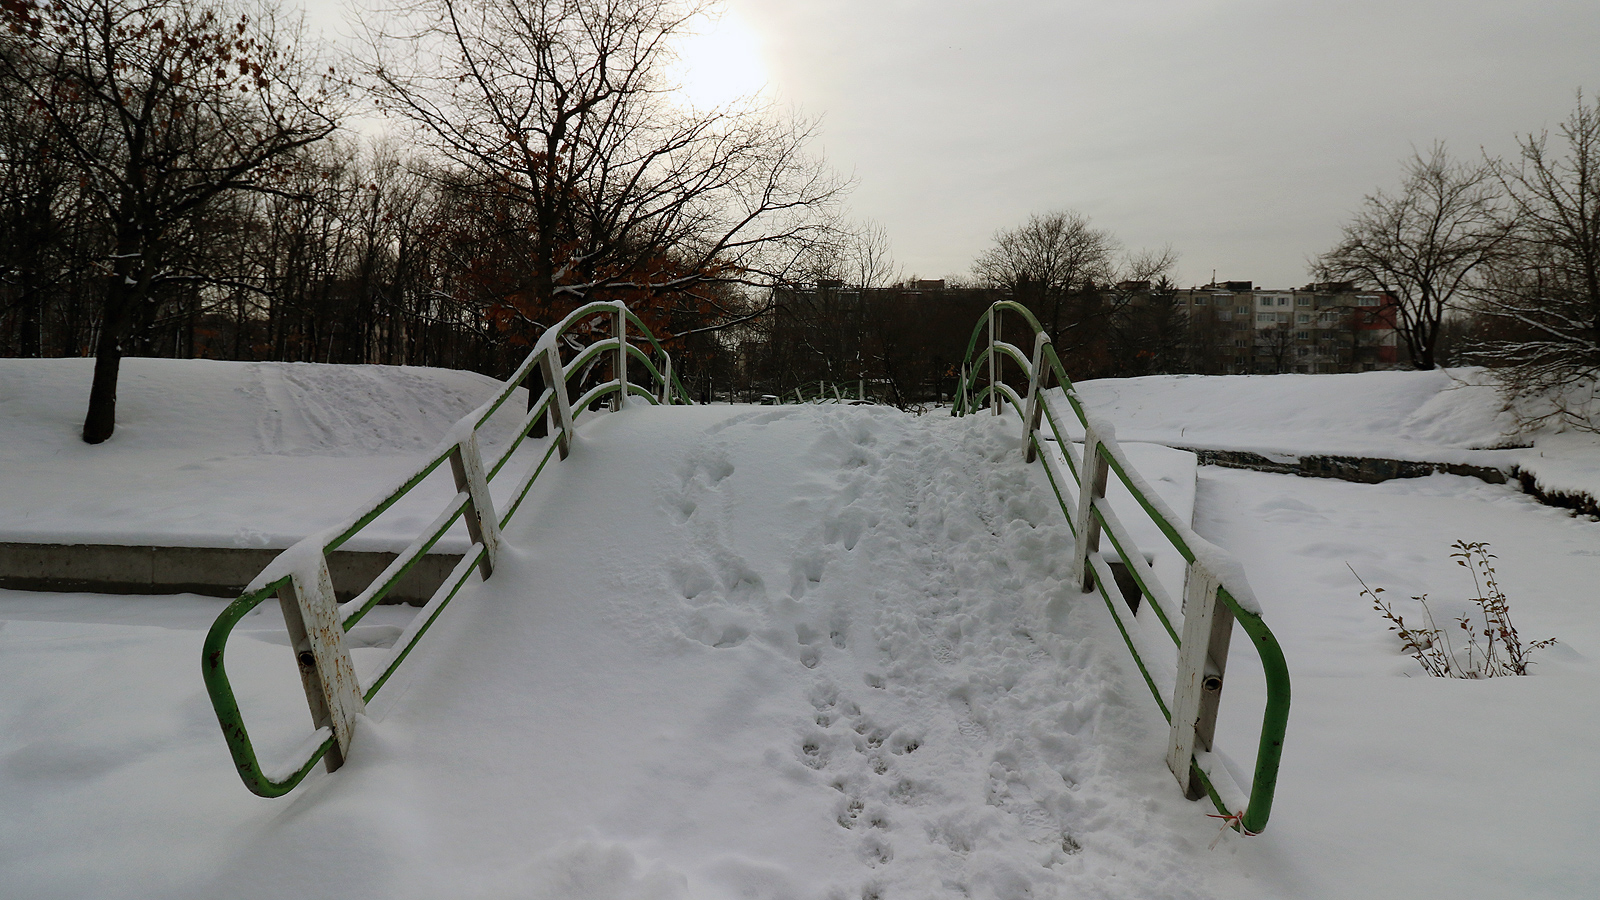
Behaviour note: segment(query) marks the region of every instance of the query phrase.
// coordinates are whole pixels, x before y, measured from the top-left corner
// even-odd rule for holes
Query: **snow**
[[[1445,475],[1367,485],[1204,467],[1194,481],[1193,455],[1135,442],[1179,434],[1289,454],[1362,446],[1491,454],[1497,410],[1467,392],[1384,375],[1145,380],[1081,386],[1098,415],[1115,424],[1131,462],[1199,536],[1236,557],[1289,661],[1296,691],[1272,822],[1260,837],[1221,833],[1208,804],[1184,801],[1164,763],[1167,730],[1100,599],[1072,587],[1072,538],[1040,465],[1024,465],[1015,418],[912,416],[869,406],[646,408],[586,417],[568,460],[552,463],[506,528],[494,578],[469,582],[358,721],[350,760],[277,801],[252,797],[236,777],[199,678],[200,641],[223,600],[0,592],[0,893],[8,897],[692,898],[1039,897],[1178,898],[1573,897],[1600,882],[1591,836],[1597,786],[1600,524],[1540,505],[1510,486]],[[489,378],[431,370],[126,360],[139,387],[124,397],[117,436],[95,449],[75,443],[89,367],[0,360],[0,519],[8,534],[73,534],[141,542],[235,540],[241,527],[280,539],[324,529],[400,476],[495,388]],[[1488,541],[1524,638],[1558,637],[1526,678],[1473,682],[1424,679],[1360,593],[1351,569],[1395,599],[1426,592],[1443,619],[1462,606],[1469,586],[1447,555],[1455,538]],[[276,604],[244,617],[227,662],[263,761],[287,759],[311,731]],[[1248,639],[1235,635],[1214,763],[1248,785],[1263,690]],[[357,670],[366,674],[416,621],[411,608],[377,607],[348,634]],[[1182,575],[1112,480],[1110,498],[1175,598]],[[438,491],[379,533],[402,546],[455,491],[447,472]],[[1581,475],[1595,458],[1574,435],[1538,436],[1535,451]],[[1170,644],[1142,609],[1139,635]],[[1386,412],[1369,422],[1362,395]]]
[[[1099,413],[1115,421],[1123,440],[1146,440],[1209,449],[1262,451],[1292,455],[1347,455],[1448,462],[1469,459],[1468,452],[1491,450],[1516,441],[1514,423],[1503,413],[1493,385],[1477,370],[1438,370],[1426,372],[1377,372],[1335,375],[1154,376],[1088,381],[1077,385],[1080,398],[1091,415]]]
[[[1265,835],[1239,843],[1229,896],[1362,897],[1585,897],[1600,880],[1600,860],[1593,852],[1593,825],[1600,787],[1592,775],[1600,761],[1600,693],[1595,692],[1600,626],[1593,585],[1600,581],[1600,524],[1540,505],[1513,488],[1446,474],[1368,485],[1206,467],[1201,470],[1195,527],[1238,557],[1250,576],[1294,676],[1294,699],[1272,824]],[[1488,541],[1523,640],[1556,636],[1562,643],[1537,653],[1533,677],[1469,681],[1426,678],[1360,594],[1352,569],[1411,612],[1418,607],[1404,598],[1426,592],[1441,622],[1464,610],[1472,583],[1447,555],[1455,539]],[[1247,678],[1258,669],[1235,658],[1219,730],[1230,754],[1245,741],[1232,738],[1252,727],[1242,716],[1255,704]],[[1236,633],[1233,652],[1249,652]]]
[[[127,358],[121,364],[117,430],[105,444],[89,446],[78,439],[94,363],[93,359],[0,360],[0,453],[6,476],[0,479],[0,541],[282,548],[345,519],[362,501],[395,485],[462,418],[493,392],[499,382],[475,373],[413,367],[346,366]],[[400,551],[455,490],[448,471],[435,474],[416,497],[403,502],[349,549]],[[502,443],[526,406],[520,391],[490,422],[487,450]],[[458,552],[466,545],[463,528],[440,547]]]
[[[1547,428],[1529,431],[1519,427],[1486,370],[1473,367],[1427,371],[1393,371],[1332,375],[1201,376],[1173,375],[1087,381],[1076,385],[1087,411],[1107,410],[1125,441],[1152,441],[1186,448],[1253,451],[1274,460],[1292,462],[1301,455],[1354,456],[1519,469],[1531,475],[1540,490],[1600,498],[1600,433]]]

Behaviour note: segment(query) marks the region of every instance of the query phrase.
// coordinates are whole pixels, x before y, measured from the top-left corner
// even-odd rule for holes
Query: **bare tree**
[[[1149,283],[1154,288],[1165,283],[1166,287],[1175,290],[1175,285],[1171,284],[1180,254],[1168,244],[1160,248],[1142,250],[1128,254],[1117,270],[1113,280],[1117,282]]]
[[[1087,299],[1097,286],[1113,281],[1119,243],[1109,231],[1092,227],[1087,217],[1074,211],[1064,210],[1031,215],[1026,225],[997,232],[992,246],[981,254],[973,264],[973,275],[988,285],[1008,290],[1022,302],[1036,304],[1052,341],[1060,342],[1063,331],[1080,324],[1082,317],[1099,309],[1098,300]],[[1079,300],[1077,314],[1071,306],[1074,294]]]
[[[1296,346],[1292,324],[1280,322],[1274,326],[1255,330],[1253,338],[1255,359],[1253,369],[1258,372],[1268,367],[1272,373],[1284,373],[1289,372]]]
[[[843,281],[863,289],[883,288],[902,280],[902,272],[893,260],[891,244],[886,227],[875,221],[867,221],[844,236],[839,273]]]
[[[1462,304],[1474,282],[1505,250],[1508,234],[1501,208],[1501,191],[1490,163],[1473,165],[1451,161],[1443,144],[1435,144],[1427,158],[1415,153],[1406,167],[1400,190],[1396,196],[1380,191],[1366,197],[1361,210],[1344,227],[1341,242],[1318,259],[1313,267],[1322,281],[1351,281],[1392,295],[1398,303],[1398,331],[1416,369],[1434,369],[1440,328],[1446,313]]]
[[[164,290],[179,282],[206,278],[205,272],[183,271],[175,245],[183,228],[220,194],[259,186],[258,178],[272,162],[327,135],[336,124],[296,45],[281,38],[270,9],[250,15],[200,0],[4,0],[0,12],[8,29],[27,38],[30,51],[26,69],[9,54],[0,57],[1,75],[48,117],[56,137],[106,221],[112,245],[105,269],[96,369],[82,437],[89,443],[103,442],[114,431],[117,376],[127,341],[140,324],[150,322]]]
[[[1571,389],[1588,389],[1591,395],[1600,376],[1600,101],[1589,105],[1579,93],[1576,107],[1559,129],[1565,154],[1550,152],[1547,133],[1522,137],[1520,165],[1499,167],[1499,179],[1513,201],[1517,223],[1511,250],[1494,268],[1477,309],[1486,316],[1487,331],[1474,342],[1472,356],[1496,368],[1512,395],[1544,396],[1554,403],[1553,413],[1575,424],[1587,421],[1580,404],[1572,405]]]
[[[390,17],[372,37],[371,76],[386,105],[420,125],[439,151],[486,192],[502,192],[507,203],[527,209],[523,242],[529,266],[526,288],[507,293],[506,310],[526,328],[537,331],[564,309],[590,298],[618,296],[649,300],[645,318],[665,326],[685,307],[725,325],[745,319],[748,311],[728,308],[722,291],[698,289],[711,283],[765,283],[786,273],[812,242],[832,234],[831,205],[846,186],[806,152],[815,124],[777,118],[753,101],[700,112],[676,101],[663,75],[676,41],[704,9],[699,3],[663,0],[420,0]]]

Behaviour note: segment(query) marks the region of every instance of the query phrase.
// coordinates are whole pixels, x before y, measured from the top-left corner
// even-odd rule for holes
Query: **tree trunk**
[[[108,439],[114,432],[118,377],[123,350],[121,340],[127,325],[129,268],[125,257],[118,260],[106,289],[105,309],[96,354],[96,360],[89,404],[81,436],[86,443],[98,444]]]

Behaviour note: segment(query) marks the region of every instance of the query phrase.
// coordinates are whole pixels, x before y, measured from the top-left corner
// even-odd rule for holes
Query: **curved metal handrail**
[[[1079,546],[1075,550],[1085,591],[1098,588],[1155,701],[1169,724],[1174,723],[1174,706],[1181,707],[1168,760],[1190,797],[1207,796],[1235,829],[1254,834],[1264,830],[1271,812],[1290,703],[1290,679],[1282,648],[1262,618],[1235,562],[1224,552],[1202,539],[1147,485],[1128,460],[1109,425],[1087,414],[1048,337],[1032,312],[1012,300],[994,303],[971,332],[952,415],[966,415],[988,406],[997,415],[1006,403],[1024,419],[1027,459],[1039,458]],[[1254,774],[1247,798],[1233,797],[1232,782],[1207,751],[1222,684],[1222,668],[1209,665],[1226,662],[1226,637],[1213,637],[1213,610],[1225,609],[1250,638],[1261,660],[1267,687]],[[1105,476],[1113,472],[1188,566],[1190,587],[1216,585],[1209,597],[1215,603],[1196,603],[1205,624],[1193,626],[1180,616],[1136,545],[1104,499]],[[1099,534],[1108,536],[1116,555],[1179,652],[1180,682],[1170,706],[1141,652],[1142,632],[1130,629],[1110,591],[1116,577],[1098,551]],[[1002,340],[1002,313],[1019,315],[1034,336],[1034,359]],[[1076,453],[1047,389],[1052,376],[1082,433],[1084,450]],[[1002,379],[1002,366],[1009,359],[1029,384],[1026,398]],[[1205,645],[1185,651],[1184,635],[1198,634]],[[1072,502],[1063,494],[1064,486],[1077,490]],[[1059,472],[1058,453],[1067,471]],[[1220,641],[1222,660],[1214,659]],[[1217,627],[1225,636],[1227,620]]]
[[[606,395],[637,395],[652,403],[692,403],[667,354],[645,324],[620,302],[596,302],[579,307],[546,333],[491,399],[453,425],[431,454],[393,489],[369,500],[342,522],[302,540],[278,555],[212,623],[202,648],[202,676],[238,773],[249,790],[263,797],[283,796],[300,783],[321,759],[333,770],[340,764],[349,741],[352,709],[371,701],[476,569],[489,576],[500,530],[512,517],[554,454],[565,457],[576,417]],[[314,727],[287,763],[267,769],[258,757],[225,667],[227,642],[240,619],[275,595],[280,599],[311,709]],[[326,574],[326,555],[355,536],[447,462],[451,464],[459,490],[435,518],[365,590],[346,603],[337,604]],[[393,645],[387,662],[364,690],[357,683],[343,635],[372,609],[464,515],[474,544]],[[547,383],[521,420],[514,437],[486,470],[478,448],[477,433],[537,367],[543,368]],[[548,447],[518,480],[504,515],[496,516],[487,490],[538,422],[549,416],[554,419]],[[583,347],[572,360],[561,361],[562,338],[579,324],[598,315],[610,319],[613,335]],[[568,402],[568,380],[608,350],[616,354],[613,377],[590,388],[577,402]],[[656,390],[627,378],[626,358],[639,362]],[[649,351],[626,337],[630,323],[648,345]]]

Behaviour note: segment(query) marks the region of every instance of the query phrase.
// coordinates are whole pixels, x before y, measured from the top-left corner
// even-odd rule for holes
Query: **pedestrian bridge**
[[[1136,813],[1152,783],[1126,766],[1170,769],[1163,792],[1207,803],[1236,832],[1261,833],[1269,820],[1290,695],[1285,662],[1234,561],[1192,531],[1193,455],[1152,445],[1124,445],[1080,405],[1050,342],[1024,307],[998,302],[975,327],[953,415],[913,416],[873,405],[693,406],[659,343],[621,303],[593,303],[550,330],[492,399],[460,421],[404,483],[280,554],[216,620],[203,646],[203,679],[243,786],[263,797],[285,796],[308,780],[356,779],[347,790],[371,797],[403,795],[428,829],[452,822],[449,842],[495,841],[473,824],[542,809],[533,832],[559,845],[564,822],[622,827],[669,851],[675,841],[782,846],[823,860],[840,840],[869,868],[937,872],[989,842],[1024,847],[1051,866],[1077,855],[1098,809]],[[283,669],[297,671],[311,717],[302,735],[261,739],[243,681],[228,665],[238,623],[276,597],[288,631]],[[333,591],[327,558],[430,476],[448,466],[458,493],[370,585],[342,604]],[[473,542],[452,573],[399,632],[374,641],[364,619],[459,519]],[[1254,746],[1213,747],[1236,622],[1264,688]],[[527,384],[530,400],[512,441],[484,453],[478,433]],[[833,814],[819,832],[797,827],[819,803]],[[1144,684],[1152,699],[1125,698],[1124,685]],[[1254,763],[1229,771],[1221,750]]]

